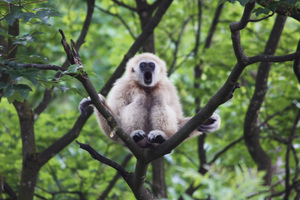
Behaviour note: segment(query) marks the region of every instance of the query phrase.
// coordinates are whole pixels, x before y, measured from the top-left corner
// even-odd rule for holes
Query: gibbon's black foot
[[[210,133],[215,131],[219,129],[220,127],[221,120],[219,115],[218,115],[214,113],[213,115],[197,128],[197,130],[201,132]]]
[[[134,131],[130,134],[133,140],[137,143],[143,139],[143,138],[147,137],[147,135],[144,131],[140,130],[136,130]]]
[[[136,130],[134,131],[130,134],[131,138],[135,141],[138,146],[142,148],[149,148],[152,146],[148,144],[147,139],[147,134],[142,130]]]
[[[84,98],[80,103],[78,107],[80,111],[80,113],[84,116],[88,115],[87,114],[86,108],[92,104],[92,102],[90,98]]]
[[[153,130],[155,131],[151,131],[148,135],[148,142],[151,143],[156,143],[160,144],[166,141],[166,136],[164,132],[159,130]]]

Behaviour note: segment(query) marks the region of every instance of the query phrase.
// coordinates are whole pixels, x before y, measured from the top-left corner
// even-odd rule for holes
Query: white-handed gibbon
[[[165,62],[152,53],[144,53],[131,58],[126,65],[126,71],[123,77],[116,81],[106,101],[103,96],[99,94],[100,100],[114,115],[122,129],[141,147],[145,148],[155,146],[162,143],[178,131],[191,117],[184,118],[175,86],[170,81],[167,76]],[[218,130],[220,126],[220,116],[214,113],[206,122],[198,127],[190,136],[191,137],[207,132],[212,132]],[[112,139],[122,143],[122,141],[112,132],[105,119],[96,108],[94,110],[99,124],[103,132]],[[89,98],[85,98],[80,102],[79,109],[83,114],[86,107],[92,103]]]

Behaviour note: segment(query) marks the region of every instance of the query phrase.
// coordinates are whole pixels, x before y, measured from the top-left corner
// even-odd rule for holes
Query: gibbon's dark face
[[[132,58],[127,62],[126,69],[126,75],[125,75],[128,80],[134,80],[138,85],[149,88],[156,86],[162,79],[167,78],[166,71],[166,66],[164,61],[160,59],[155,55],[150,53],[143,53]]]
[[[143,81],[145,85],[149,85],[150,86],[152,84],[153,80],[153,74],[155,70],[155,63],[153,62],[142,62],[139,64],[140,72],[141,72],[143,77]]]

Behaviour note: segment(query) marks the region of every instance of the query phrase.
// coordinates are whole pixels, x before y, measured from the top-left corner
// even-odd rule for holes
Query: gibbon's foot
[[[89,97],[85,98],[80,102],[78,107],[80,111],[80,113],[84,116],[88,115],[87,114],[86,108],[91,105],[93,104],[91,99],[92,98]],[[105,100],[103,96],[100,94],[98,94],[99,98],[101,103],[104,104]]]
[[[136,130],[132,132],[131,133],[130,135],[133,140],[137,143],[144,138],[148,136],[147,135],[143,130]]]
[[[131,137],[136,143],[139,147],[144,148],[148,148],[152,146],[148,144],[147,139],[147,134],[142,130],[136,130],[132,132],[131,133],[130,135]]]
[[[148,142],[151,143],[156,143],[160,144],[166,141],[167,139],[166,134],[162,131],[158,130],[154,130],[150,132],[149,131],[148,138]]]
[[[213,132],[219,129],[220,127],[221,119],[219,115],[214,113],[213,115],[197,128],[198,131],[208,133]]]

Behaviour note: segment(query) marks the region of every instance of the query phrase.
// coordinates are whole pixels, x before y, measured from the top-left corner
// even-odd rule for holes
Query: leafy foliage
[[[43,98],[45,89],[49,90],[53,87],[52,101],[44,112],[36,120],[34,126],[37,152],[41,152],[71,129],[78,116],[77,105],[81,98],[86,95],[84,89],[74,78],[64,75],[68,73],[80,73],[81,68],[72,65],[57,78],[56,72],[21,67],[23,63],[53,64],[61,66],[65,60],[65,55],[61,46],[58,28],[63,28],[68,38],[78,38],[86,12],[84,1],[53,1],[19,5],[16,1],[4,0],[7,4],[14,3],[13,8],[1,7],[1,14],[5,23],[0,28],[2,41],[11,40],[13,45],[18,46],[18,54],[14,60],[0,60],[1,77],[8,76],[10,81],[0,79],[0,90],[3,94],[0,105],[0,176],[17,192],[22,168],[22,144],[17,113],[11,103],[15,101],[28,101],[32,108],[36,108]],[[229,23],[240,19],[243,9],[249,0],[229,0],[234,5],[226,2],[210,48],[204,49],[205,43],[216,7],[226,1],[222,0],[218,2],[204,2],[205,7],[202,11],[201,32],[198,57],[193,54],[196,32],[197,1],[174,1],[154,33],[156,52],[170,67],[176,57],[175,69],[169,78],[176,84],[185,115],[194,115],[196,108],[194,101],[197,97],[201,98],[202,107],[223,84],[236,62],[230,36]],[[166,177],[169,199],[175,199],[182,195],[184,199],[200,198],[225,199],[263,199],[270,194],[269,188],[263,185],[263,173],[257,172],[256,165],[249,154],[243,141],[237,143],[217,159],[212,166],[206,166],[209,170],[204,176],[198,173],[199,163],[197,138],[184,142],[169,155],[165,156],[166,168]],[[100,90],[119,64],[126,51],[141,31],[138,16],[127,9],[119,6],[110,1],[97,2],[92,22],[84,43],[79,51],[85,68],[96,88]],[[268,92],[259,114],[262,146],[271,158],[274,169],[273,183],[282,182],[285,177],[286,142],[289,138],[299,106],[299,85],[292,69],[293,62],[273,64],[270,74]],[[56,155],[40,170],[35,193],[46,199],[79,199],[81,195],[88,199],[97,199],[105,190],[115,174],[115,170],[98,163],[72,143]],[[251,65],[244,72],[240,80],[241,88],[236,91],[232,99],[220,107],[217,111],[222,117],[222,128],[215,133],[206,136],[205,147],[208,162],[231,143],[242,136],[244,119],[254,89],[257,65]],[[84,143],[88,143],[103,155],[121,164],[128,152],[121,145],[113,143],[100,132],[96,121],[93,116],[86,124],[80,134],[78,140]],[[260,54],[264,48],[274,21],[274,16],[257,23],[249,23],[241,35],[243,46],[247,55],[252,56]],[[295,37],[300,31],[299,22],[288,18],[276,55],[284,55],[295,51],[297,42]],[[108,199],[133,199],[133,195],[124,181],[119,180],[109,194]],[[256,6],[252,17],[268,15],[280,5],[287,3],[293,6],[299,6],[296,0],[272,1],[267,7]],[[291,179],[298,176],[299,139],[298,135],[294,138],[293,153],[290,159]],[[7,34],[8,25],[12,25],[16,19],[20,19],[20,33],[17,37]],[[200,63],[203,70],[201,80],[194,80],[194,67]],[[128,28],[117,18],[102,12],[100,8],[118,14],[126,21]],[[191,196],[185,193],[186,188],[192,183],[200,188]],[[134,158],[125,166],[128,171],[134,171]],[[273,189],[280,192],[285,190],[284,184],[275,184]],[[6,54],[4,50],[8,44],[1,44],[1,55],[5,58]],[[121,1],[131,6],[136,7],[134,1]],[[188,18],[189,20],[181,36],[182,25]],[[193,89],[195,81],[201,84],[199,89]],[[152,175],[150,171],[146,181],[151,182]],[[4,199],[8,198],[8,194],[1,194]],[[179,48],[175,55],[177,44]],[[297,194],[293,191],[291,197]],[[281,199],[280,196],[273,199]]]

